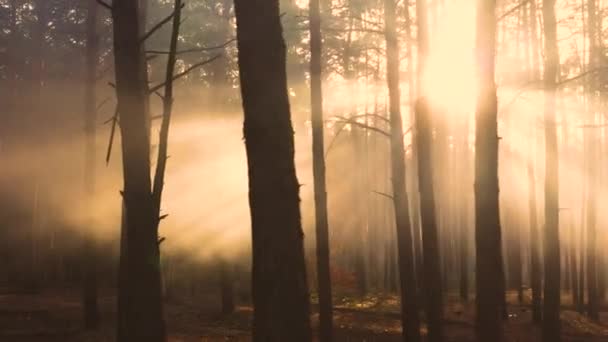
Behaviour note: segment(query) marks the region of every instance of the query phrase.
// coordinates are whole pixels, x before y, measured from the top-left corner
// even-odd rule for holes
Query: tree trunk
[[[415,107],[415,127],[414,132],[417,149],[418,181],[420,204],[420,212],[422,232],[422,248],[423,270],[424,279],[423,283],[426,313],[430,342],[439,342],[444,339],[442,323],[443,311],[443,302],[442,293],[443,289],[440,265],[440,259],[436,207],[433,185],[432,150],[431,146],[432,140],[431,109],[423,95],[421,84],[423,80],[420,76],[424,68],[428,51],[428,38],[426,0],[417,0],[416,5],[418,24],[419,61],[418,94]]]
[[[545,261],[545,274],[543,312],[542,336],[543,342],[553,342],[560,341],[560,260],[559,225],[559,215],[558,150],[555,111],[555,107],[559,57],[557,43],[555,8],[555,0],[543,0],[543,19],[545,38],[545,65],[544,69],[545,101],[544,115],[545,119],[545,237],[544,257]]]
[[[331,287],[328,218],[325,161],[322,87],[322,46],[320,0],[310,0],[309,8],[310,26],[310,38],[311,60],[310,64],[311,76],[311,113],[313,156],[313,169],[315,204],[315,211],[317,267],[319,307],[319,336],[321,342],[328,342],[332,340],[333,321],[332,306],[332,294]]]
[[[401,308],[403,335],[403,341],[416,342],[420,341],[420,322],[418,308],[417,290],[413,254],[413,246],[408,199],[406,187],[405,152],[403,137],[402,117],[400,109],[399,62],[399,45],[396,27],[396,5],[394,0],[385,0],[385,32],[387,60],[387,82],[389,97],[390,142],[391,150],[392,186],[395,218],[397,233],[398,259],[400,282]]]
[[[476,113],[475,205],[476,239],[476,287],[477,327],[476,332],[478,341],[502,341],[502,324],[501,311],[504,294],[504,278],[502,260],[501,232],[499,210],[498,153],[497,100],[495,78],[496,17],[495,16],[496,4],[495,0],[478,0],[477,15],[477,39],[476,43],[477,57],[477,63],[479,70],[479,92]]]
[[[575,227],[573,223],[571,223],[569,228],[570,232],[570,242],[569,246],[570,250],[568,263],[569,261],[571,271],[572,297],[573,304],[574,308],[578,308],[580,304],[579,291],[579,282],[577,256],[576,240]]]
[[[112,3],[112,15],[114,27],[114,46],[116,77],[116,87],[122,144],[124,187],[123,195],[124,205],[124,239],[121,243],[126,253],[119,292],[123,305],[118,315],[124,318],[124,324],[119,324],[118,341],[132,341],[143,340],[153,342],[161,342],[166,340],[166,334],[162,304],[159,243],[158,245],[158,228],[159,220],[157,207],[151,192],[152,183],[151,178],[148,100],[147,69],[143,48],[138,2],[126,0],[117,0]]]
[[[531,159],[528,163],[529,195],[529,225],[530,233],[530,276],[532,295],[532,314],[534,323],[540,324],[542,319],[541,304],[541,299],[542,293],[541,286],[542,282],[541,279],[539,241],[540,240],[537,222],[536,186],[534,168]]]
[[[234,313],[235,309],[234,296],[234,282],[233,271],[231,267],[230,263],[224,260],[220,260],[220,279],[221,301],[221,308],[222,314],[227,315]]]
[[[299,189],[294,160],[294,141],[287,87],[286,62],[286,48],[282,33],[278,0],[235,0],[235,11],[237,23],[238,58],[244,114],[244,133],[249,173],[249,200],[252,221],[253,257],[252,291],[254,312],[253,323],[253,341],[311,341],[309,296],[304,257],[303,240],[299,202]]]
[[[83,256],[84,272],[83,301],[85,329],[90,330],[98,329],[99,324],[99,313],[97,299],[97,275],[96,244],[91,235],[93,220],[93,202],[95,191],[96,129],[96,100],[95,91],[99,44],[97,29],[98,17],[98,3],[94,0],[88,0],[86,58],[85,101],[85,134],[86,138],[85,149],[85,160],[84,171],[88,221],[89,225],[88,230],[84,232],[85,243]]]

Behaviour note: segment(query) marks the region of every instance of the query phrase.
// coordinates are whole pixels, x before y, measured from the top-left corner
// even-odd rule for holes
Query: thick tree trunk
[[[137,2],[126,0],[117,0],[112,3],[112,14],[114,26],[114,46],[116,77],[116,87],[122,144],[124,187],[123,193],[125,222],[123,247],[126,254],[119,293],[126,298],[118,299],[124,304],[117,315],[124,318],[123,324],[119,324],[118,340],[126,342],[143,340],[153,342],[167,340],[163,315],[160,270],[160,257],[158,241],[158,212],[151,191],[151,180],[148,99],[147,70],[141,37],[139,10]]]
[[[85,134],[86,138],[85,149],[85,194],[87,202],[87,214],[89,225],[92,225],[93,201],[95,190],[96,130],[96,99],[95,92],[97,64],[99,45],[99,40],[97,30],[98,14],[98,3],[94,0],[88,0],[86,57],[85,102]],[[99,313],[97,299],[97,260],[96,245],[90,232],[94,228],[90,226],[84,233],[85,240],[83,257],[84,271],[83,301],[85,329],[90,330],[98,329],[99,324]]]
[[[328,342],[332,340],[333,321],[332,308],[332,298],[330,268],[329,236],[325,162],[322,81],[322,46],[320,0],[310,0],[309,4],[311,61],[310,65],[311,77],[311,113],[313,157],[313,169],[315,204],[315,211],[317,267],[319,307],[319,336],[321,342]]]
[[[545,246],[544,250],[545,270],[543,312],[542,337],[544,342],[553,342],[560,341],[560,269],[559,217],[558,149],[555,114],[556,88],[559,59],[557,43],[555,8],[555,0],[543,0],[543,19],[545,38],[545,66],[544,70],[545,100],[544,114],[545,118],[545,190]]]
[[[254,313],[253,322],[253,341],[311,341],[309,296],[304,257],[303,240],[299,202],[299,189],[294,160],[294,141],[287,87],[286,66],[286,47],[283,39],[278,0],[235,0],[235,9],[237,25],[238,54],[244,117],[244,133],[249,173],[249,200],[251,212],[253,239],[253,264],[252,285]]]
[[[387,83],[389,95],[390,134],[393,201],[397,233],[398,261],[400,281],[401,307],[403,334],[403,341],[416,342],[420,341],[420,322],[418,308],[417,290],[413,254],[413,246],[408,199],[406,187],[405,152],[403,136],[402,118],[400,108],[399,61],[399,45],[396,27],[396,5],[394,0],[385,0],[385,34],[387,58]]]
[[[478,0],[477,15],[477,62],[480,76],[479,91],[476,115],[475,203],[476,241],[476,277],[477,337],[478,341],[502,341],[502,322],[501,311],[504,294],[504,277],[502,261],[502,252],[499,207],[498,150],[497,100],[495,80],[495,67],[496,19],[495,15],[496,5],[495,0]]]

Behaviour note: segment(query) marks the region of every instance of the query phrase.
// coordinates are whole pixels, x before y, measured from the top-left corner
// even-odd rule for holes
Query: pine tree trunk
[[[536,185],[534,169],[532,161],[528,161],[529,198],[529,218],[530,240],[530,276],[532,295],[532,314],[534,323],[540,324],[542,320],[541,301],[542,292],[541,287],[541,264],[539,246],[539,239],[540,239],[537,221]]]
[[[570,256],[568,261],[570,264],[571,273],[572,289],[572,296],[573,304],[574,308],[578,308],[580,304],[579,291],[579,279],[577,261],[577,254],[576,241],[575,226],[571,223],[569,228],[570,232]]]
[[[542,336],[543,342],[555,342],[560,340],[560,256],[559,229],[559,190],[558,149],[555,112],[558,69],[559,59],[557,43],[555,8],[555,0],[543,0],[543,19],[545,38],[545,65],[544,69],[545,101],[544,115],[545,133],[545,236],[544,256],[545,270],[543,312]]]
[[[396,27],[396,5],[394,0],[384,0],[385,20],[386,27],[385,32],[387,59],[387,83],[389,95],[390,135],[392,176],[391,174],[395,219],[397,233],[398,265],[399,269],[401,298],[401,316],[403,331],[403,340],[410,342],[420,342],[420,322],[418,308],[417,290],[413,254],[413,244],[407,191],[406,186],[405,153],[403,138],[402,118],[400,108],[399,63],[399,45]]]
[[[303,240],[299,202],[299,185],[294,162],[294,136],[287,89],[286,60],[286,47],[283,39],[278,0],[235,0],[235,10],[237,25],[238,59],[244,115],[244,132],[249,174],[249,203],[251,211],[253,247],[253,263],[252,286],[254,314],[253,321],[253,340],[258,341],[311,341],[309,297],[304,255]]]
[[[476,287],[477,327],[476,331],[478,341],[500,341],[502,337],[502,324],[501,309],[504,309],[503,301],[504,295],[504,277],[502,261],[502,251],[499,209],[498,154],[497,100],[495,78],[496,17],[495,16],[496,4],[495,0],[479,0],[477,10],[477,62],[480,76],[479,91],[476,113],[475,199],[476,245],[477,254],[476,259]]]
[[[140,28],[139,8],[137,2],[125,0],[117,0],[112,3],[112,15],[114,27],[114,46],[116,77],[116,87],[122,144],[124,187],[123,193],[125,222],[123,247],[127,254],[124,260],[119,295],[127,298],[118,300],[126,303],[118,314],[124,321],[118,334],[118,341],[136,341],[165,342],[166,334],[163,314],[160,272],[160,257],[158,241],[158,214],[151,193],[151,180],[148,100],[147,69],[143,48],[140,39],[143,35]]]
[[[315,204],[315,214],[317,265],[319,308],[319,336],[321,342],[328,342],[332,340],[333,323],[331,282],[330,271],[330,260],[328,222],[324,139],[322,84],[322,46],[320,0],[310,0],[309,8],[310,26],[310,38],[311,60],[310,66],[311,74],[311,120],[313,140],[313,169]]]
[[[234,313],[235,309],[234,296],[234,282],[233,271],[230,264],[224,260],[220,260],[220,279],[221,301],[221,308],[222,314],[227,315]]]
[[[434,342],[443,341],[444,337],[442,321],[443,317],[443,283],[441,271],[436,206],[433,184],[434,171],[432,167],[432,141],[431,110],[423,94],[421,73],[424,68],[428,51],[428,36],[426,0],[417,0],[416,5],[418,28],[419,62],[418,69],[418,92],[415,106],[414,137],[417,148],[418,184],[420,203],[420,211],[422,238],[423,279],[422,284],[429,335],[429,341]]]
[[[85,186],[89,224],[92,225],[93,201],[95,189],[96,129],[96,99],[95,92],[97,64],[99,45],[99,40],[97,30],[98,14],[98,3],[94,0],[88,0],[86,58],[85,101],[85,133],[86,137],[85,150]],[[99,324],[99,313],[97,299],[97,260],[96,245],[90,232],[94,228],[90,226],[84,234],[85,241],[83,257],[84,271],[83,301],[85,329],[90,330],[98,329]]]

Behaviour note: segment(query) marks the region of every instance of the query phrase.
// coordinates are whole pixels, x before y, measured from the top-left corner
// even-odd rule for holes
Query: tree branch
[[[375,191],[373,191],[371,192],[381,196],[385,197],[391,200],[394,200],[394,197],[391,195],[381,192]]]
[[[356,120],[343,118],[340,120],[335,121],[338,122],[349,124],[375,132],[390,138],[390,134],[387,132],[379,128],[357,122]]]
[[[507,11],[503,14],[497,18],[498,23],[515,12],[522,7],[526,5],[529,1],[530,0],[525,0],[520,3]]]
[[[185,76],[193,70],[204,65],[212,62],[217,59],[222,55],[218,54],[210,59],[197,63],[191,66],[182,72],[175,75],[171,78],[170,82],[176,81],[176,80]],[[149,90],[150,93],[153,93],[160,89],[164,87],[168,81],[167,79],[166,81],[151,88]],[[163,97],[166,97],[166,93],[165,96]]]
[[[97,3],[103,7],[111,11],[113,8],[112,6],[102,0],[96,0]]]
[[[192,49],[181,50],[176,52],[176,55],[198,52],[210,51],[224,48],[230,44],[236,41],[236,38],[231,38],[231,39],[220,45],[208,47],[190,48]],[[145,52],[151,54],[156,54],[160,55],[169,54],[169,51],[155,50],[149,50]]]
[[[109,163],[113,145],[117,123],[118,123],[118,105],[116,105],[116,107],[114,115],[112,119],[112,123],[109,141],[108,147],[106,155],[106,165],[110,164]]]
[[[151,28],[144,36],[140,38],[139,43],[141,44],[147,40],[147,39],[168,22],[179,13],[181,13],[181,11],[184,7],[184,4],[183,4],[177,8],[169,15],[162,20]]]
[[[601,68],[592,69],[581,73],[581,74],[565,79],[561,81],[555,85],[559,87],[563,85],[577,80],[585,77],[590,74],[598,72],[603,70],[607,70],[608,68],[608,67],[599,67]]]

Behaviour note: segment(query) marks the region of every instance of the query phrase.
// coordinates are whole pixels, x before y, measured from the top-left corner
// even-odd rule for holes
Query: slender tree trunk
[[[540,240],[537,219],[536,186],[534,169],[532,160],[528,160],[528,166],[529,192],[529,215],[530,243],[530,262],[530,276],[532,295],[532,314],[534,323],[540,324],[542,319],[541,304],[541,298],[542,294],[541,285],[542,284],[541,277],[540,263],[539,238]]]
[[[555,8],[555,0],[543,0],[543,19],[545,38],[545,65],[544,69],[545,103],[544,113],[545,119],[545,237],[544,257],[545,261],[545,274],[543,312],[542,337],[544,342],[555,342],[560,341],[560,271],[559,215],[558,149],[555,114],[557,82],[559,58],[557,43]]]
[[[469,197],[467,190],[466,192],[467,186],[471,180],[469,176],[470,166],[469,139],[469,119],[467,118],[463,127],[462,140],[461,144],[462,148],[462,164],[460,178],[461,186],[459,186],[461,193],[466,195],[460,197],[462,202],[460,209],[460,221],[459,223],[460,229],[460,296],[463,302],[467,302],[469,299],[469,212]]]
[[[585,130],[585,153],[587,157],[588,168],[587,173],[587,244],[586,248],[587,256],[587,284],[588,298],[587,313],[592,320],[599,320],[598,268],[598,254],[596,224],[597,194],[596,189],[598,185],[597,165],[596,160],[598,156],[597,152],[596,154],[598,141],[594,128]],[[598,29],[597,7],[596,0],[587,0],[588,31],[589,39],[589,55],[588,70],[592,70],[600,65],[601,53],[600,45],[601,39]],[[598,79],[594,76],[588,77],[589,104],[591,109],[587,116],[589,124],[593,125],[597,122],[596,117],[599,106],[599,100],[596,94],[600,91]]]
[[[311,117],[313,140],[313,169],[315,204],[315,217],[317,245],[316,244],[319,309],[319,334],[321,342],[328,342],[332,340],[333,325],[331,279],[330,274],[330,262],[327,199],[324,142],[323,102],[322,95],[322,46],[320,0],[310,0],[309,7],[311,61],[310,65],[311,75]]]
[[[235,0],[235,9],[237,24],[238,58],[244,114],[244,133],[249,173],[249,201],[251,212],[253,239],[253,264],[252,285],[254,313],[253,322],[253,341],[311,341],[309,297],[304,255],[303,240],[299,202],[299,189],[294,160],[294,141],[287,87],[286,62],[286,48],[282,33],[278,0]]]
[[[504,294],[504,278],[502,262],[502,252],[499,207],[498,158],[497,97],[496,93],[495,74],[496,20],[495,14],[496,5],[495,0],[479,0],[477,10],[477,62],[479,70],[479,91],[476,115],[475,204],[476,240],[476,273],[477,341],[502,341],[502,320],[501,316],[502,298]]]
[[[220,279],[221,301],[221,308],[222,314],[227,315],[234,313],[235,309],[234,296],[234,282],[233,271],[230,263],[225,260],[220,260]]]
[[[87,330],[97,329],[99,325],[99,313],[97,299],[97,270],[96,245],[90,232],[92,230],[93,198],[95,194],[95,176],[96,142],[95,126],[96,118],[96,98],[95,93],[97,64],[99,45],[99,40],[97,30],[98,14],[98,3],[94,0],[88,0],[87,27],[86,62],[85,97],[85,133],[86,137],[85,150],[85,188],[87,203],[87,211],[89,225],[88,230],[84,234],[85,241],[83,258],[84,270],[83,302],[84,314],[84,325]]]
[[[403,334],[403,341],[416,342],[420,341],[420,324],[418,308],[417,290],[413,254],[413,245],[407,192],[406,187],[405,152],[403,136],[402,118],[400,108],[399,63],[399,45],[396,27],[396,5],[394,0],[385,0],[385,32],[387,59],[387,81],[389,96],[390,134],[393,198],[397,237],[399,274],[400,278],[401,307]]]
[[[571,272],[572,290],[572,296],[573,304],[574,308],[578,308],[580,304],[579,291],[579,279],[577,261],[577,255],[576,240],[575,227],[573,223],[571,223],[569,228],[570,232],[570,243],[569,247],[570,249],[569,258],[568,262],[570,263]]]
[[[432,128],[431,109],[423,95],[421,86],[422,80],[420,76],[425,66],[425,61],[428,51],[428,36],[426,0],[417,0],[416,6],[418,25],[419,64],[418,95],[415,108],[415,127],[414,132],[417,149],[418,183],[420,202],[420,212],[422,231],[422,247],[423,271],[424,279],[423,283],[427,321],[429,334],[429,342],[439,342],[444,340],[442,323],[443,313],[443,290],[441,272],[436,207],[433,185],[432,150]]]

